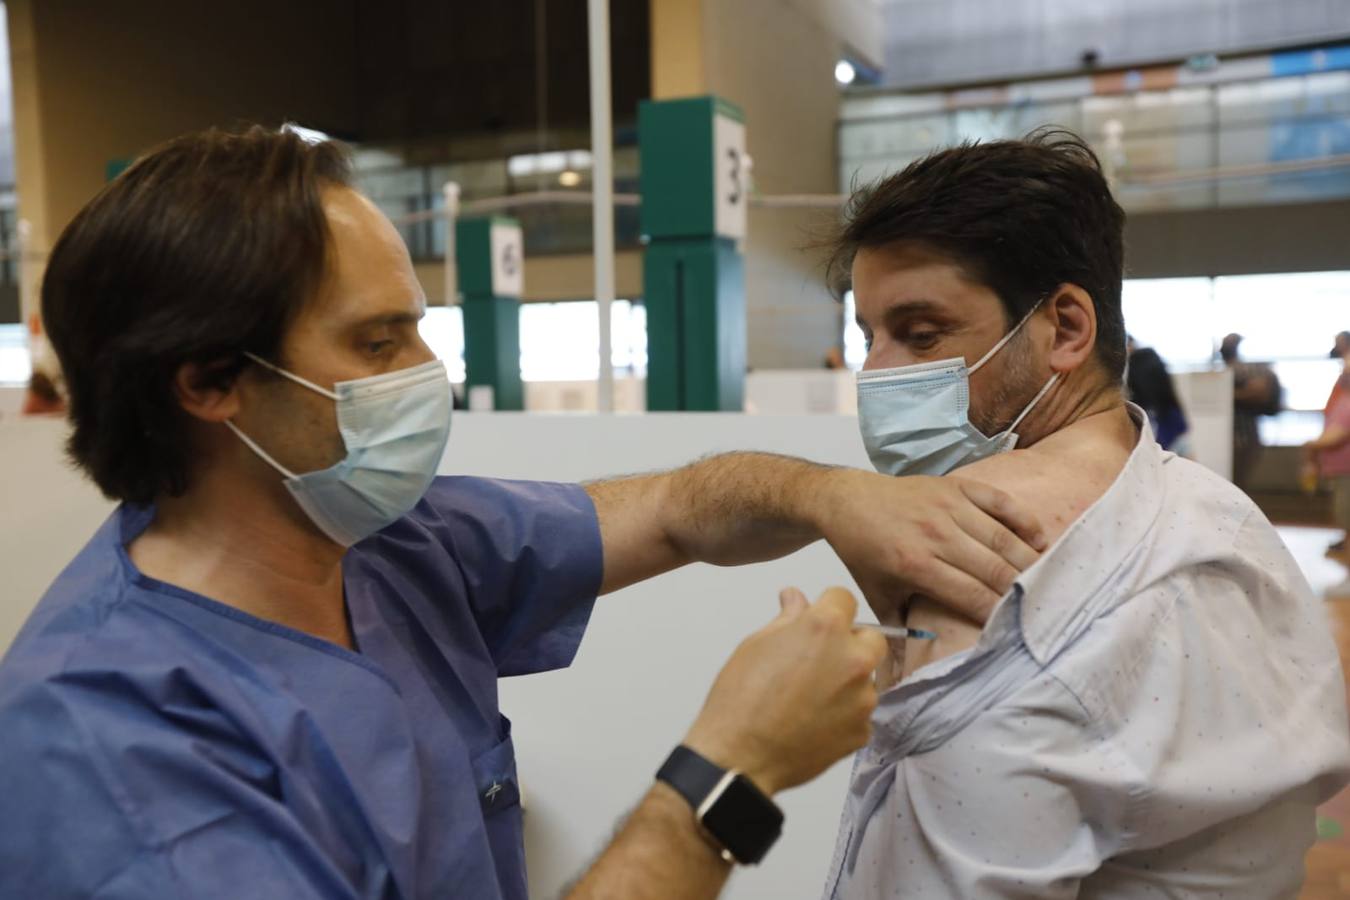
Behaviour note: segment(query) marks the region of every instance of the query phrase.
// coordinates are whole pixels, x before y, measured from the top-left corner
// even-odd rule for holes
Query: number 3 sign
[[[719,111],[713,118],[715,213],[714,222],[716,235],[738,240],[743,239],[746,233],[749,168],[745,147],[745,124]]]

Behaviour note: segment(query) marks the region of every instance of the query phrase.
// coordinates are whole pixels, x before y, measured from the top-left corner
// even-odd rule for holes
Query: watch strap
[[[748,778],[734,770],[723,769],[686,746],[678,746],[657,773],[657,779],[667,784],[683,797],[693,810],[695,820],[726,862],[747,865],[758,864],[781,835],[783,816],[781,809]]]
[[[656,778],[676,790],[696,812],[728,772],[686,746],[680,745],[675,748],[657,773]]]

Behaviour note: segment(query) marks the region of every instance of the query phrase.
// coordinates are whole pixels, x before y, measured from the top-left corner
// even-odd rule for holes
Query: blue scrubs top
[[[602,579],[602,550],[594,506],[579,486],[442,477],[411,514],[351,549],[344,559],[345,591],[358,654],[146,576],[135,569],[124,548],[152,520],[154,510],[125,506],[117,510],[49,589],[0,665],[0,897],[380,898],[463,897],[478,900],[523,900],[527,896],[520,807],[509,722],[498,710],[497,678],[566,667],[574,658]]]

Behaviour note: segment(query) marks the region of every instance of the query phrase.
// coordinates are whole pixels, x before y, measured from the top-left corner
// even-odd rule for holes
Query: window
[[[1342,366],[1327,356],[1335,333],[1350,328],[1350,271],[1209,277],[1203,278],[1126,280],[1124,287],[1123,306],[1127,328],[1141,346],[1151,346],[1176,370],[1216,366],[1215,353],[1223,337],[1233,332],[1244,336],[1240,354],[1248,361],[1269,363],[1282,384],[1286,413],[1260,419],[1263,442],[1278,445],[1298,444],[1317,436],[1321,428],[1321,410]]]
[[[556,303],[526,303],[521,306],[520,332],[522,377],[526,381],[578,381],[595,380],[599,374],[599,328],[598,305],[594,300]],[[647,336],[645,307],[626,300],[614,300],[611,309],[611,361],[617,377],[645,378],[647,366]]]
[[[599,364],[598,305],[594,300],[554,303],[523,303],[520,310],[521,371],[524,381],[589,381],[598,378]],[[615,300],[611,309],[612,364],[618,377],[645,378],[647,366],[647,338],[645,306],[626,300]],[[465,379],[464,347],[465,343],[462,309],[457,307],[429,307],[420,326],[421,336],[436,355],[445,362],[451,382],[462,383]]]
[[[854,291],[850,290],[843,295],[843,352],[845,364],[850,370],[861,370],[866,360],[867,350],[865,335],[857,323]]]
[[[31,361],[26,328],[21,324],[0,324],[0,386],[26,386],[31,376]]]
[[[1321,428],[1321,410],[1342,366],[1327,356],[1335,333],[1350,329],[1350,270],[1313,273],[1125,280],[1121,302],[1127,329],[1140,346],[1154,348],[1175,372],[1218,366],[1217,351],[1224,335],[1235,332],[1243,335],[1242,356],[1249,361],[1270,363],[1282,385],[1286,413],[1261,419],[1263,441],[1273,445],[1298,444],[1317,436]],[[856,324],[852,292],[844,296],[844,353],[849,368],[860,369],[866,356],[863,334]]]
[[[449,380],[454,383],[463,383],[465,378],[463,314],[460,306],[449,307],[427,307],[426,313],[419,326],[420,335],[435,355],[445,363]]]
[[[1207,367],[1213,363],[1218,342],[1226,331],[1214,336],[1213,295],[1213,281],[1209,278],[1177,278],[1173,279],[1131,279],[1123,282],[1122,309],[1127,330],[1140,347],[1151,347],[1174,369]]]

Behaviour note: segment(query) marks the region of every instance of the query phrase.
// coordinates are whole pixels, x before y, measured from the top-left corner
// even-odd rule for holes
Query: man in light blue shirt
[[[1303,856],[1315,837],[1315,807],[1350,780],[1350,741],[1341,668],[1322,608],[1270,523],[1243,493],[1204,467],[1161,450],[1142,411],[1123,401],[1124,330],[1120,307],[1122,217],[1088,147],[1069,135],[1050,135],[948,149],[925,158],[856,199],[840,244],[870,348],[860,390],[861,427],[874,463],[891,474],[960,472],[1035,503],[1054,545],[1017,580],[983,627],[918,597],[903,606],[873,597],[879,617],[938,634],[935,641],[896,642],[883,675],[872,738],[857,758],[826,894],[831,900],[909,897],[995,898],[1294,897],[1303,879]],[[936,410],[933,392],[954,383],[959,402]]]
[[[288,133],[190,134],[142,158],[80,212],[53,250],[43,284],[43,314],[71,390],[71,457],[120,506],[46,593],[0,666],[0,892],[4,897],[525,898],[521,815],[510,724],[498,711],[497,678],[568,666],[583,635],[596,596],[695,560],[729,565],[779,556],[821,537],[830,540],[864,583],[911,584],[975,610],[988,607],[1036,554],[984,510],[992,508],[1034,541],[1035,526],[1001,490],[922,479],[898,481],[758,453],[717,457],[671,473],[584,486],[433,477],[448,438],[450,406],[444,372],[416,332],[425,301],[397,231],[349,182],[342,152]],[[655,785],[573,896],[716,896],[744,847],[766,849],[775,832],[736,833],[737,810],[774,811],[768,796],[809,779],[865,741],[879,638],[853,630],[853,599],[839,591],[810,606],[798,598],[731,657],[684,745],[740,794],[718,846],[675,779]]]

